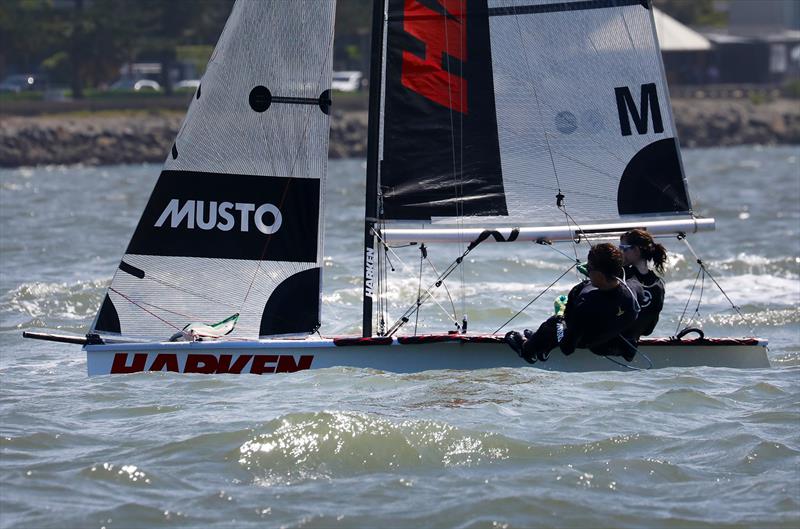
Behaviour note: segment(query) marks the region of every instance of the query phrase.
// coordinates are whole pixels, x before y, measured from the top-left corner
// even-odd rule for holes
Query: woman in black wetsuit
[[[637,282],[641,285],[644,296],[640,303],[641,310],[636,321],[628,332],[631,336],[637,340],[642,336],[651,335],[658,321],[660,313],[663,307],[665,292],[665,286],[662,278],[667,258],[667,254],[663,245],[656,243],[651,235],[646,231],[639,229],[635,229],[622,234],[619,247],[623,254],[625,278],[627,283]],[[658,275],[647,266],[651,261]]]
[[[530,363],[547,360],[551,351],[557,347],[566,355],[572,354],[576,348],[586,348],[599,355],[621,355],[630,361],[635,353],[635,347],[624,347],[632,339],[629,330],[635,322],[639,310],[639,300],[642,296],[641,288],[637,283],[627,284],[620,278],[623,265],[623,255],[613,244],[603,243],[592,247],[588,255],[588,279],[574,286],[570,292],[563,317],[558,315],[550,317],[535,332],[525,329],[524,335],[512,330],[506,334],[505,340],[518,355]]]

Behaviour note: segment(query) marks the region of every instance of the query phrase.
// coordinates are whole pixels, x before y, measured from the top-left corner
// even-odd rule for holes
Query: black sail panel
[[[501,216],[507,214],[500,159],[486,0],[388,0],[388,14],[383,141],[383,162],[381,172],[381,186],[385,219],[429,220],[433,217],[478,216]]]

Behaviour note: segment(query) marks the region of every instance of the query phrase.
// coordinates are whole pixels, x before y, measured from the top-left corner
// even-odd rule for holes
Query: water
[[[0,170],[0,527],[114,528],[137,527],[552,527],[798,527],[800,515],[800,148],[745,148],[686,151],[685,160],[696,211],[719,221],[716,233],[693,236],[690,241],[744,314],[743,323],[720,293],[706,280],[700,311],[691,303],[686,314],[713,336],[751,334],[769,338],[772,369],[744,370],[702,368],[572,374],[546,373],[530,368],[400,375],[357,369],[333,369],[267,377],[155,374],[86,378],[84,357],[77,346],[20,339],[21,330],[40,326],[82,333],[90,323],[158,173],[158,166],[64,167]],[[471,330],[491,332],[570,264],[554,250],[533,245],[488,245],[477,248],[448,285],[458,314],[468,312]],[[363,161],[332,162],[329,182],[334,202],[328,207],[323,308],[324,334],[353,333],[360,327],[359,283]],[[671,266],[667,275],[668,303],[656,333],[674,334],[696,275],[695,262],[684,245],[670,240]],[[391,314],[397,316],[416,295],[419,256],[413,248],[397,252],[410,268],[389,290]],[[574,281],[571,277],[512,323],[517,328],[533,325],[548,313],[550,300]],[[446,312],[433,304],[421,314],[420,330],[450,328]],[[431,260],[442,270],[453,256],[453,249],[431,249]],[[438,295],[444,308],[452,311],[447,294]]]

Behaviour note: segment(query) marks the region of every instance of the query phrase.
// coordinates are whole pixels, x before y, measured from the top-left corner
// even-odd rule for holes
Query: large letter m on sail
[[[662,133],[664,130],[655,83],[641,85],[640,110],[635,105],[630,89],[626,87],[616,87],[615,91],[621,131],[623,136],[632,135],[630,120],[632,118],[638,134],[646,134],[648,130],[648,117],[652,111],[653,133]]]

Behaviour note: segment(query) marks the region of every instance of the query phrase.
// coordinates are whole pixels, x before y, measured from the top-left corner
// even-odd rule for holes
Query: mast
[[[364,228],[364,254],[362,304],[362,337],[372,336],[372,317],[373,297],[375,293],[377,256],[373,231],[378,215],[378,186],[380,115],[382,75],[384,0],[374,0],[373,6],[370,71],[370,80],[368,136],[366,179],[365,221]]]

